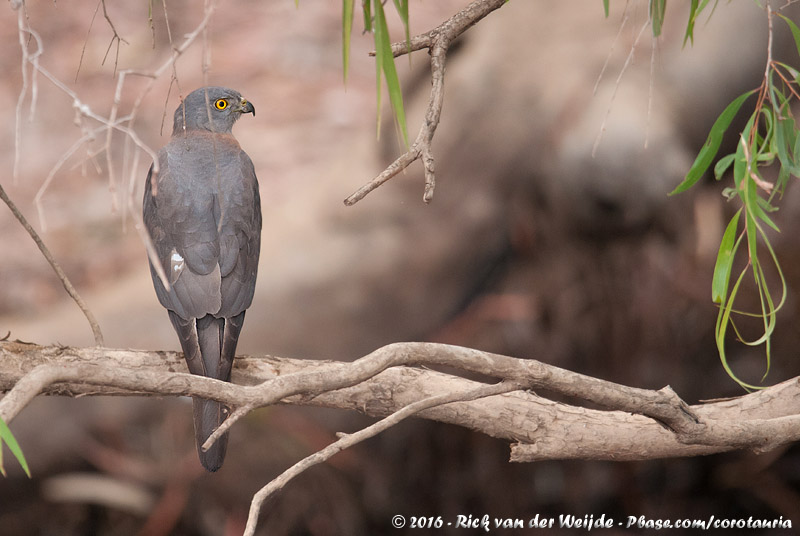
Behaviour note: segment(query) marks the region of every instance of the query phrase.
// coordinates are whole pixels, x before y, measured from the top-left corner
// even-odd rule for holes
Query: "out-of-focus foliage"
[[[362,8],[364,27],[364,32],[370,32],[374,35],[377,90],[377,115],[378,121],[377,130],[380,134],[381,100],[382,91],[381,80],[385,81],[394,115],[403,140],[408,146],[408,138],[406,121],[401,88],[391,47],[392,40],[389,33],[386,15],[382,0],[362,0]],[[342,37],[344,78],[346,83],[349,67],[350,45],[352,33],[355,0],[343,0],[343,30]],[[392,0],[404,26],[406,43],[410,41],[409,16],[408,0]]]
[[[16,458],[29,478],[31,475],[27,462],[21,449],[6,423],[0,418],[0,474],[6,477],[6,472],[3,463],[3,442],[7,445],[12,453]]]
[[[739,341],[752,346],[764,345],[766,356],[766,369],[763,380],[769,372],[771,339],[776,325],[776,315],[786,300],[787,288],[782,270],[764,225],[776,232],[781,232],[769,215],[778,209],[776,202],[782,195],[790,176],[800,176],[800,133],[791,112],[792,98],[800,98],[797,69],[784,63],[776,61],[770,56],[767,61],[765,76],[760,86],[739,96],[724,109],[713,125],[703,146],[685,177],[672,194],[686,191],[699,181],[715,161],[724,136],[738,113],[753,94],[758,96],[746,124],[740,133],[736,151],[719,159],[714,167],[714,176],[720,181],[732,166],[734,185],[723,190],[725,197],[742,205],[728,224],[720,245],[712,283],[712,301],[720,306],[715,328],[716,343],[723,366],[729,375],[745,389],[759,388],[741,380],[730,367],[726,354],[725,341],[730,325]],[[740,311],[733,307],[748,273],[752,275],[761,308],[756,313]],[[759,317],[764,325],[760,337],[747,341],[733,320],[737,316]],[[691,0],[684,41],[693,43],[695,26],[698,16],[709,4],[708,0]],[[659,36],[667,4],[666,0],[650,0],[649,15],[654,38]],[[742,244],[746,245],[746,262],[731,286],[734,264]],[[780,289],[777,294],[771,288],[764,269],[764,261],[774,266]],[[778,13],[788,25],[800,54],[800,30],[794,22]],[[775,163],[779,166],[778,178],[774,183],[764,179],[763,170]],[[770,6],[765,6],[770,30],[768,50],[771,51],[774,12]],[[609,15],[609,1],[603,0],[605,15]]]

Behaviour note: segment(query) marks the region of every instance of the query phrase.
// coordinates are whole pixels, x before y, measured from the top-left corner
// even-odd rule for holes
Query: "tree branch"
[[[76,290],[61,267],[40,237],[27,220],[8,196],[0,183],[0,197],[10,210],[14,216],[31,237],[60,280],[65,290],[78,306],[91,326],[96,345],[103,346],[104,342],[103,336],[100,328],[93,314]]]
[[[46,346],[0,340],[0,392],[8,392],[0,401],[0,418],[9,423],[37,394],[88,395],[187,395],[215,399],[230,405],[236,418],[260,406],[281,403],[355,410],[374,416],[388,416],[356,433],[343,435],[333,443],[293,465],[253,495],[245,534],[254,534],[262,503],[303,471],[413,415],[461,426],[512,442],[510,460],[518,462],[558,459],[636,460],[700,455],[746,448],[762,452],[800,439],[800,382],[797,378],[746,396],[689,407],[669,387],[656,391],[628,387],[582,375],[532,360],[524,360],[461,347],[430,343],[394,343],[350,363],[300,360],[274,357],[239,357],[234,361],[233,384],[188,374],[180,353]],[[607,407],[609,411],[591,409],[548,400],[526,390],[539,388]],[[445,366],[502,380],[498,384],[488,384],[412,365]],[[228,427],[237,419],[229,418],[222,426]],[[222,432],[221,428],[208,440],[209,444]]]
[[[423,399],[409,404],[377,422],[357,432],[350,434],[340,434],[340,438],[333,443],[301,460],[274,479],[255,494],[252,500],[244,536],[253,536],[260,511],[263,502],[273,494],[283,488],[290,480],[314,465],[322,463],[343,450],[372,437],[423,410],[455,402],[464,402],[522,389],[522,385],[514,381],[488,385],[484,385],[461,392],[448,393]]]
[[[739,398],[689,407],[669,388],[656,391],[628,387],[578,374],[533,360],[524,360],[460,347],[429,343],[395,343],[350,363],[298,360],[273,357],[237,357],[234,367],[232,384],[188,374],[180,353],[89,348],[47,347],[15,342],[0,342],[0,390],[9,392],[0,402],[0,417],[8,423],[36,394],[89,395],[188,395],[216,399],[233,407],[255,408],[277,403],[357,410],[372,416],[386,416],[416,401],[479,387],[482,383],[412,365],[445,366],[498,379],[518,382],[526,389],[545,390],[609,408],[610,412],[557,402],[524,391],[420,411],[421,417],[459,425],[495,437],[518,443],[512,447],[512,461],[573,458],[631,460],[700,455],[745,448],[763,451],[800,439],[800,383],[795,379]]]
[[[507,0],[475,0],[469,5],[435,28],[426,33],[415,36],[408,42],[400,42],[392,44],[392,52],[395,57],[425,48],[429,49],[431,60],[431,77],[432,87],[428,106],[423,123],[415,140],[407,152],[400,156],[382,172],[344,200],[344,205],[351,206],[361,200],[368,194],[408,167],[411,163],[421,158],[423,162],[425,181],[423,201],[428,204],[432,199],[435,186],[434,160],[431,146],[433,137],[440,120],[443,101],[444,78],[448,48],[456,38],[493,11],[504,5]]]

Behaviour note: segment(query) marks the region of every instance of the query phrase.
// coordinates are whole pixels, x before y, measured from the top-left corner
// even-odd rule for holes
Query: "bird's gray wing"
[[[260,235],[262,223],[259,189],[253,163],[246,153],[240,150],[236,159],[236,169],[231,171],[241,179],[232,184],[220,195],[220,234],[221,306],[217,316],[229,318],[237,315],[250,306],[254,294],[260,249]]]
[[[215,194],[208,181],[195,180],[193,165],[183,165],[181,153],[169,145],[159,153],[160,170],[155,195],[151,185],[152,167],[145,188],[143,216],[145,225],[151,236],[159,259],[168,275],[171,287],[167,290],[155,273],[155,269],[151,264],[151,273],[159,300],[163,306],[184,318],[200,318],[207,314],[217,314],[221,305],[221,276],[219,262],[219,240],[214,212]]]

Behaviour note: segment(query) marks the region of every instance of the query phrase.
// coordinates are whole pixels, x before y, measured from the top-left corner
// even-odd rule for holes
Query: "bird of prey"
[[[158,154],[158,173],[151,167],[147,177],[143,205],[143,219],[169,283],[168,288],[163,284],[151,259],[150,270],[158,299],[165,309],[178,336],[190,373],[229,381],[238,339],[243,325],[246,309],[250,306],[254,293],[260,248],[260,237],[262,222],[259,190],[253,163],[231,133],[234,123],[245,113],[255,114],[254,106],[237,91],[221,87],[204,87],[189,93],[175,111],[172,139]],[[200,447],[226,417],[230,409],[219,402],[194,398],[193,403],[195,436],[200,462],[209,471],[216,471],[223,464],[227,443],[227,432],[205,452]]]

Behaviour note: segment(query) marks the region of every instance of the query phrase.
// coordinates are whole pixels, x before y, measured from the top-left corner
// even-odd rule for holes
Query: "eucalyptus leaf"
[[[350,51],[354,13],[354,0],[342,0],[342,23],[342,43],[343,65],[343,80],[346,85],[349,69]]]
[[[653,36],[656,37],[660,36],[664,19],[666,6],[666,0],[650,0],[649,13],[652,28]]]
[[[727,289],[730,278],[733,260],[735,255],[736,234],[741,213],[741,209],[737,211],[728,224],[722,238],[712,279],[712,301],[718,304],[722,304],[727,294]]]
[[[723,136],[746,99],[757,91],[753,90],[739,96],[724,109],[713,125],[707,139],[696,158],[685,178],[669,195],[672,195],[686,191],[694,185],[703,175],[713,161],[721,145]]]
[[[395,65],[394,57],[392,53],[387,23],[383,6],[380,1],[375,1],[375,32],[376,58],[381,55],[381,66],[388,91],[390,100],[404,143],[408,146],[408,136],[401,88]]]
[[[799,55],[800,55],[800,29],[792,20],[781,14],[777,12],[777,15],[785,21],[789,27],[791,32]]]
[[[716,180],[720,180],[724,174],[733,162],[736,155],[733,153],[726,156],[718,160],[717,164],[716,164],[714,169],[714,173]]]
[[[8,446],[11,452],[19,462],[26,475],[30,478],[31,474],[28,465],[21,448],[5,422],[0,418],[0,451],[2,451],[2,444],[5,442]],[[2,452],[0,452],[0,468],[2,473],[5,477],[5,470],[3,469],[2,458]]]

